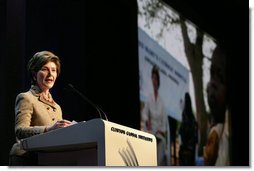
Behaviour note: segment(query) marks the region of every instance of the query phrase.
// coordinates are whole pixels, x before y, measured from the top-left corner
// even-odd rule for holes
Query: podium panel
[[[92,166],[96,165],[101,166],[157,166],[157,152],[156,139],[154,135],[118,124],[100,119],[94,119],[86,122],[82,122],[63,128],[55,130],[42,134],[33,136],[22,140],[21,142],[24,150],[31,151],[36,151],[38,154],[39,165],[56,165],[61,166],[66,165],[71,166],[75,165]]]

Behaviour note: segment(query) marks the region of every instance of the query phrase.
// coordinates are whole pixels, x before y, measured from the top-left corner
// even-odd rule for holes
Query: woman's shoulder
[[[32,91],[26,91],[28,92],[23,92],[19,93],[16,97],[16,101],[18,101],[24,99],[29,100],[27,99],[32,99],[34,95],[30,92]]]
[[[26,91],[28,92],[22,92],[17,95],[17,97],[25,97],[23,98],[27,97],[30,97],[32,95],[31,91]]]

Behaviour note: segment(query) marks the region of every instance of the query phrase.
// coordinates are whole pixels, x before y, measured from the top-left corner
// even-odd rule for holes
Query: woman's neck
[[[49,89],[45,89],[47,90],[42,90],[42,92],[43,94],[48,96],[49,94]]]
[[[39,91],[45,95],[48,95],[49,93],[49,89],[48,88],[44,88],[38,85],[35,85],[41,90]]]

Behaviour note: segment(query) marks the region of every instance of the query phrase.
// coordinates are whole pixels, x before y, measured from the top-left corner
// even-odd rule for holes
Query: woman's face
[[[57,76],[57,68],[55,63],[53,62],[49,62],[42,66],[42,68],[37,72],[36,76],[37,84],[41,89],[43,91],[50,90],[48,89],[52,88],[56,80]]]

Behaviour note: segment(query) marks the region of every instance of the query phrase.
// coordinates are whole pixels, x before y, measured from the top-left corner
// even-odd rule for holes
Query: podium
[[[100,119],[92,119],[92,120],[80,122],[67,127],[58,129],[42,134],[37,135],[21,140],[21,143],[24,150],[29,151],[37,152],[38,156],[38,164],[46,166],[100,166],[157,166],[157,147],[156,139],[154,135],[118,124]]]

